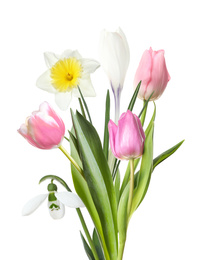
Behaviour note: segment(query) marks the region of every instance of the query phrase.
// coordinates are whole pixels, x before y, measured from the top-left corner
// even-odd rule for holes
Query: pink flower
[[[65,126],[62,120],[55,112],[50,106],[47,102],[43,102],[39,107],[39,111],[33,112],[31,116],[26,119],[26,123],[21,125],[20,129],[18,131],[29,143],[38,148],[43,149],[50,149],[54,147],[59,147],[61,143],[65,133]]]
[[[119,159],[134,159],[140,157],[143,153],[144,146],[145,136],[140,120],[137,116],[130,111],[128,110],[127,112],[122,114],[118,122],[118,126],[111,120],[110,120],[108,125],[110,142],[111,149],[115,157]]]
[[[167,69],[164,56],[164,50],[154,51],[153,51],[151,47],[150,49],[145,51],[142,57],[135,75],[134,82],[134,88],[136,88],[141,79],[142,82],[138,96],[141,99],[147,100],[149,98],[153,91],[154,91],[153,95],[150,100],[155,100],[159,98],[161,96],[165,89],[169,80],[170,80],[170,76],[167,70]]]

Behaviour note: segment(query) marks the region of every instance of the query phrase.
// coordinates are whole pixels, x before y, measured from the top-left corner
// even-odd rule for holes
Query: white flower
[[[44,201],[47,197],[48,195],[48,206],[49,212],[52,218],[55,219],[59,219],[63,217],[65,213],[65,206],[71,207],[74,208],[84,207],[84,205],[80,198],[75,193],[69,192],[62,192],[50,191],[49,193],[45,194],[41,194],[33,198],[25,204],[25,205],[22,210],[22,214],[23,216],[27,216],[33,213]]]
[[[108,32],[104,29],[101,33],[99,47],[100,61],[102,66],[110,81],[114,96],[115,100],[115,124],[118,121],[120,113],[120,99],[121,93],[123,86],[130,59],[130,53],[128,43],[124,34],[122,30],[119,27],[116,32]]]
[[[82,58],[78,51],[66,50],[60,55],[49,52],[44,53],[45,60],[48,70],[41,75],[36,82],[36,86],[44,90],[55,94],[55,101],[60,109],[64,110],[68,107],[73,96],[80,97],[78,89],[78,85],[80,88],[82,93],[84,97],[92,96],[96,95],[92,85],[90,77],[90,73],[92,73],[100,66],[98,62],[94,60]]]
[[[124,81],[130,58],[130,53],[128,43],[126,39],[126,37],[122,30],[119,28],[114,32],[109,32],[105,30],[102,31],[100,37],[99,49],[100,55],[100,61],[102,66],[110,80],[112,87],[115,91],[119,88],[122,88],[123,86]]]

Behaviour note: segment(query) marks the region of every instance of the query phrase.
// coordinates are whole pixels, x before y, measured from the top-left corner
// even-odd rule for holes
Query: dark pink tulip
[[[143,153],[144,146],[145,136],[140,120],[137,116],[130,111],[128,110],[127,112],[122,114],[118,122],[118,126],[111,120],[110,120],[108,125],[110,142],[110,146],[113,153],[116,158],[121,159],[134,159],[140,157]]]
[[[169,80],[170,80],[170,76],[167,70],[166,64],[164,56],[164,50],[154,51],[153,51],[151,47],[150,49],[144,52],[142,57],[135,75],[134,82],[134,88],[136,88],[139,82],[142,81],[139,93],[138,92],[138,96],[140,99],[147,100],[150,96],[153,91],[153,95],[150,100],[155,100],[159,98],[161,96],[165,89]]]
[[[18,131],[29,143],[38,148],[43,149],[50,149],[54,147],[59,147],[61,143],[65,133],[65,126],[62,120],[55,112],[50,106],[47,102],[43,102],[39,107],[39,111],[33,112],[31,116],[26,119],[26,123],[21,125],[20,129]]]

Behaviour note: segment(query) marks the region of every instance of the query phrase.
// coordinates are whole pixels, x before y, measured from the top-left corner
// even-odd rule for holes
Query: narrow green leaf
[[[146,111],[148,104],[149,100],[150,102],[150,99],[152,96],[154,92],[152,92],[152,93],[147,100],[147,101],[144,101],[144,105],[138,117],[140,118],[141,114],[142,116],[143,111],[147,112]]]
[[[95,246],[99,259],[100,260],[106,260],[104,257],[103,251],[102,248],[97,232],[95,228],[94,227],[93,234],[93,242]]]
[[[95,260],[95,259],[91,250],[82,233],[80,232],[81,237],[85,251],[89,259],[90,260]]]
[[[48,179],[52,179],[57,181],[65,187],[66,189],[67,190],[71,192],[70,188],[69,187],[65,181],[61,178],[55,175],[47,175],[43,177],[42,177],[39,182],[39,184],[44,181]]]
[[[105,119],[104,130],[104,134],[103,149],[105,156],[105,157],[108,161],[109,144],[109,136],[108,127],[108,123],[110,119],[110,97],[109,90],[107,91],[106,102]]]
[[[80,106],[81,112],[84,118],[86,118],[86,116],[83,105],[81,99],[82,98],[78,98],[78,99]]]
[[[88,107],[86,102],[80,89],[78,85],[78,89],[80,93],[81,98],[83,103],[88,116],[90,122],[92,125],[92,122]]]
[[[132,97],[128,107],[128,110],[132,111],[137,97],[141,84],[141,81],[140,81],[137,86]]]
[[[99,215],[101,222],[104,236],[110,257],[113,260],[117,258],[117,208],[115,192],[112,178],[107,161],[104,155],[99,137],[94,127],[77,112],[75,116],[72,112],[73,123],[77,138],[83,166],[84,171],[84,175],[90,191],[94,203]]]
[[[117,204],[118,206],[119,201],[120,187],[120,172],[118,168],[116,175],[115,182],[114,184],[116,196]]]
[[[159,164],[170,156],[181,146],[184,141],[183,139],[182,141],[177,144],[171,148],[162,153],[153,160],[153,169]]]
[[[122,255],[123,253],[125,243],[126,239],[126,235],[128,222],[127,215],[127,210],[129,195],[129,183],[127,184],[122,194],[119,202],[118,211],[118,223],[119,241],[119,255]]]
[[[125,188],[129,181],[130,175],[130,162],[129,162],[124,176],[120,191],[120,198]],[[140,160],[140,158],[136,159],[134,161],[134,169],[135,171]],[[134,180],[134,184],[135,182],[137,180]]]
[[[144,147],[144,152],[142,156],[142,158],[140,170],[136,180],[137,184],[137,186],[134,191],[134,193],[131,212],[130,217],[137,208],[144,197],[149,184],[150,179],[153,168],[153,137],[154,123],[156,112],[155,102],[154,105],[154,112],[147,128],[145,132],[146,137]]]

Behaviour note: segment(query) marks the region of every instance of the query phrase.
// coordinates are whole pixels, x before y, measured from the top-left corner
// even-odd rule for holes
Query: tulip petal
[[[66,206],[73,208],[85,207],[84,206],[84,205],[82,201],[77,194],[70,192],[57,192],[59,193],[55,193],[56,198]]]
[[[47,67],[50,68],[58,61],[60,57],[57,55],[51,52],[45,52],[44,55],[44,57]]]
[[[42,74],[37,80],[36,82],[36,86],[43,90],[44,90],[51,93],[55,93],[57,92],[55,88],[53,87],[51,83],[50,70],[48,70]]]
[[[25,216],[32,214],[44,201],[47,198],[48,194],[41,194],[33,198],[25,204],[25,205],[22,210],[22,215]]]
[[[116,154],[115,147],[115,140],[118,127],[111,119],[108,124],[109,135],[110,145],[112,151],[114,155],[114,156],[118,158],[118,155]]]
[[[72,97],[72,93],[70,92],[59,92],[55,94],[55,101],[58,106],[61,110],[66,110],[68,107],[71,101]]]

